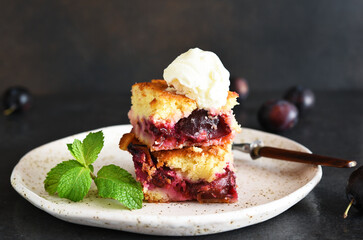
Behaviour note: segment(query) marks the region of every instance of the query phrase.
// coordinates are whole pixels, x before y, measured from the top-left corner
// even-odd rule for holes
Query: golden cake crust
[[[216,179],[217,174],[221,174],[225,172],[225,168],[229,165],[231,169],[233,165],[233,157],[231,151],[231,145],[229,144],[219,146],[197,147],[186,147],[181,149],[161,151],[152,152],[152,155],[155,156],[158,162],[157,166],[158,168],[164,165],[170,168],[179,172],[184,176],[190,180],[194,182],[202,180],[210,182]]]
[[[198,108],[197,102],[181,94],[177,94],[173,88],[168,88],[167,83],[163,80],[153,80],[150,82],[137,83],[132,86],[132,95],[131,99],[132,105],[129,115],[130,119],[135,117],[148,119],[151,118],[156,122],[160,121],[175,122],[181,118],[189,116],[191,112]],[[229,91],[226,105],[218,109],[213,110],[217,113],[230,111],[234,106],[238,104],[237,101],[238,94],[234,92]]]
[[[166,193],[158,189],[148,190],[150,189],[143,189],[144,195],[144,200],[151,203],[166,203],[170,202],[169,198]]]

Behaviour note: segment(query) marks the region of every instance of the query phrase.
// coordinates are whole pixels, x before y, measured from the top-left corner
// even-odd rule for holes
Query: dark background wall
[[[50,94],[60,92],[111,92],[128,93],[133,83],[162,77],[163,70],[176,56],[192,47],[198,47],[216,52],[231,74],[246,77],[252,89],[263,90],[274,90],[284,88],[297,83],[316,89],[363,89],[363,1],[324,0],[298,1],[281,0],[267,1],[220,1],[216,0],[152,1],[91,1],[0,1],[0,90],[12,85],[25,85],[38,94]]]

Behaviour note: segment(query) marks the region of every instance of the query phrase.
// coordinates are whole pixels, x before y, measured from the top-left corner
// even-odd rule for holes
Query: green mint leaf
[[[88,167],[91,171],[93,173],[94,172],[94,168],[93,165],[89,165]]]
[[[63,174],[59,180],[59,184],[58,185],[57,190],[59,197],[68,199],[76,202],[81,200],[85,197],[89,190],[91,185],[92,179],[90,175],[91,170],[82,166],[78,166],[68,170],[68,171]]]
[[[69,150],[75,159],[79,162],[84,166],[86,166],[86,163],[84,155],[83,145],[81,141],[77,139],[76,138],[72,144],[67,144]]]
[[[113,165],[103,166],[98,172],[95,180],[98,190],[99,196],[107,198],[111,198],[119,201],[126,207],[130,209],[140,209],[142,206],[143,194],[141,184],[136,181],[132,176],[132,175],[125,170],[117,166]]]
[[[72,144],[67,144],[67,147],[70,152],[74,158],[76,158],[75,153],[74,155]]]
[[[83,141],[83,154],[85,161],[86,165],[89,165],[96,161],[96,160],[104,145],[104,136],[102,131],[98,131],[100,132],[93,133],[89,133]]]
[[[60,163],[49,171],[44,182],[44,186],[46,191],[50,194],[55,194],[57,190],[58,185],[61,178],[67,171],[76,167],[81,167],[82,165],[78,162],[75,160],[68,160],[70,161],[65,161],[61,163]]]

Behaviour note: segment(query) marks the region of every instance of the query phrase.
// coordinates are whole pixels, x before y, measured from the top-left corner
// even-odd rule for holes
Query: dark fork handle
[[[356,161],[352,161],[335,158],[302,152],[295,151],[270,147],[258,147],[253,150],[255,155],[260,156],[271,158],[291,161],[296,162],[306,163],[325,166],[344,168],[350,168],[356,166]]]

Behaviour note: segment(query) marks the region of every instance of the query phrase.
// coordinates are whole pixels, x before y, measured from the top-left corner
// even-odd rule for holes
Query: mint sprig
[[[110,165],[102,167],[96,175],[94,175],[94,169],[92,164],[96,161],[104,145],[104,136],[102,131],[94,133],[89,133],[82,142],[76,138],[72,144],[67,144],[68,149],[76,160],[63,161],[49,171],[44,182],[45,190],[51,195],[58,193],[59,197],[68,199],[76,202],[81,200],[88,194],[91,184],[93,178],[98,189],[99,196],[107,198],[111,198],[119,201],[126,207],[130,209],[140,209],[142,206],[143,194],[141,184],[134,179],[130,173],[123,169],[115,165]]]

